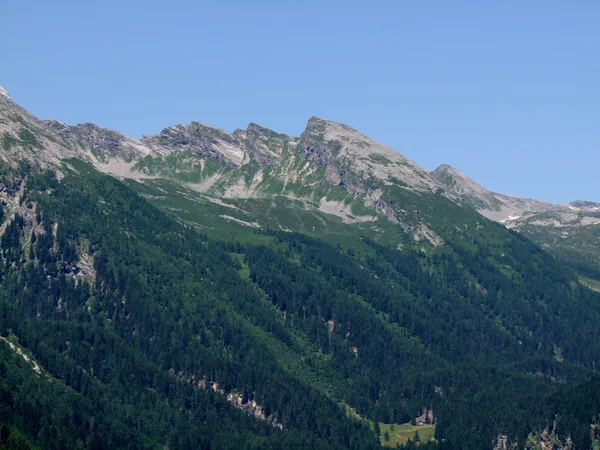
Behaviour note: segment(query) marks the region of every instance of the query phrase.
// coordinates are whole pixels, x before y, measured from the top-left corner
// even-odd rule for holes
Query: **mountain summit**
[[[489,191],[469,177],[457,169],[447,164],[442,164],[429,174],[448,190],[456,195],[458,199],[481,211],[500,211],[502,208],[502,203]]]
[[[10,99],[10,97],[8,93],[1,84],[0,87],[0,96],[6,97],[6,98]]]
[[[335,168],[336,174],[331,169],[328,173],[330,181],[337,183],[345,183],[351,186],[363,185],[368,180],[374,181],[388,185],[400,182],[409,189],[413,189],[417,191],[430,191],[440,186],[428,176],[427,172],[398,152],[365,136],[355,129],[347,125],[313,116],[309,121],[305,130],[300,137],[299,146],[307,159],[321,165]]]

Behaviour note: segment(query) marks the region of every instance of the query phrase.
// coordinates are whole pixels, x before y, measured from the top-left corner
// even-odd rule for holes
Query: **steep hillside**
[[[139,140],[89,124],[73,126],[35,119],[3,95],[0,128],[7,144],[0,169],[2,192],[0,259],[0,446],[5,435],[26,448],[380,448],[393,428],[430,431],[423,448],[490,449],[500,442],[530,447],[544,434],[586,449],[594,436],[583,433],[593,422],[594,404],[584,403],[600,358],[600,295],[579,282],[577,274],[518,233],[479,215],[472,204],[501,209],[507,204],[448,168],[433,176],[390,149],[341,124],[312,117],[301,137],[289,137],[253,124],[232,134],[200,123],[175,126]],[[593,210],[594,205],[574,204],[573,208]]]
[[[9,372],[29,370],[29,377],[10,377],[4,391],[15,408],[7,418],[36,442],[54,441],[59,448],[85,438],[91,414],[87,401],[110,405],[119,397],[95,438],[108,448],[118,447],[124,429],[140,443],[134,446],[163,445],[186,449],[186,439],[197,439],[182,429],[194,430],[225,449],[231,444],[220,431],[228,420],[227,434],[237,433],[236,444],[257,440],[259,446],[312,447],[327,438],[327,447],[373,445],[373,435],[339,405],[346,404],[361,416],[377,422],[402,424],[418,416],[423,408],[433,409],[439,437],[463,448],[480,448],[501,431],[516,436],[523,421],[544,427],[546,417],[530,407],[556,390],[555,378],[569,383],[586,376],[587,370],[600,362],[600,349],[597,345],[598,297],[574,283],[575,278],[542,252],[500,226],[474,232],[467,241],[448,244],[443,252],[398,251],[367,240],[363,256],[301,235],[280,232],[258,233],[249,244],[217,242],[176,223],[122,184],[82,163],[71,161],[60,183],[49,173],[30,173],[22,179],[6,171],[4,185],[26,185],[19,206],[32,215],[10,218],[2,240],[3,270],[0,284],[3,313],[1,325],[5,339],[18,344],[40,370],[38,374],[18,355],[3,362]],[[30,377],[50,377],[61,390],[40,394],[50,406],[34,421],[24,403]],[[70,411],[72,402],[85,402],[78,408],[81,431],[62,436],[54,419]],[[477,434],[463,435],[466,425],[477,428]],[[215,420],[198,422],[199,410]],[[136,421],[128,419],[127,410],[136,410]],[[482,395],[477,405],[463,400]],[[157,409],[175,428],[155,416]]]
[[[13,375],[3,383],[3,397],[12,407],[2,418],[48,448],[76,448],[78,439],[88,446],[119,449],[130,438],[132,447],[201,447],[240,448],[244,442],[250,448],[308,448],[316,446],[352,447],[375,446],[376,442],[370,431],[346,416],[343,410],[323,393],[298,378],[299,374],[308,378],[321,363],[316,348],[287,325],[256,288],[240,275],[234,248],[207,241],[203,236],[176,223],[113,179],[102,176],[89,167],[73,162],[78,171],[67,170],[60,184],[50,173],[33,174],[12,182],[28,185],[21,202],[35,212],[29,220],[15,214],[1,240],[3,264],[0,292],[2,316],[0,327],[6,342],[17,342],[41,369],[36,373],[4,347],[4,370]],[[41,381],[36,398],[41,405],[32,411],[26,407],[31,388]],[[62,429],[62,417],[72,414],[78,428]],[[301,358],[315,358],[314,369]],[[17,374],[28,370],[32,374],[22,378]],[[293,364],[296,374],[284,369]],[[54,380],[48,388],[44,379]]]
[[[457,201],[474,208],[483,215],[525,235],[564,261],[591,277],[600,278],[600,204],[587,201],[575,201],[565,205],[549,203],[537,200],[504,195],[490,192],[456,169],[444,164],[430,174],[451,193],[455,195]]]

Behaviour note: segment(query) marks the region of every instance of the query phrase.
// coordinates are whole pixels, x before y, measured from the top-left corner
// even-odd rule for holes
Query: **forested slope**
[[[390,247],[365,238],[356,246],[344,246],[296,233],[247,229],[239,239],[217,240],[161,211],[123,183],[73,159],[63,170],[64,178],[23,165],[19,171],[5,167],[2,180],[7,200],[14,199],[19,208],[5,206],[0,287],[0,412],[3,434],[26,445],[55,448],[376,448],[380,445],[373,423],[407,423],[428,409],[437,425],[435,447],[459,449],[491,448],[500,433],[523,446],[529,433],[547,428],[562,410],[575,410],[556,433],[571,436],[578,448],[589,448],[581,430],[593,423],[593,406],[579,410],[572,404],[586,399],[564,390],[565,384],[580,390],[600,361],[600,297],[580,284],[574,274],[526,239],[493,223],[446,232],[446,245],[425,251],[418,246]]]

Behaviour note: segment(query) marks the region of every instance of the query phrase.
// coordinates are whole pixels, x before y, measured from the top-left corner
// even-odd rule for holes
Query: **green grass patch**
[[[390,424],[380,423],[380,431],[381,429],[380,439],[383,446],[388,447],[394,447],[406,444],[411,440],[424,443],[434,440],[436,425],[411,425],[410,423],[400,424]]]
[[[370,154],[369,157],[372,161],[376,162],[385,166],[391,165],[392,163],[393,162],[383,155],[379,154]]]
[[[34,135],[30,130],[26,128],[22,128],[19,132],[19,137],[22,142],[27,146],[39,148],[41,148],[41,145]]]
[[[2,146],[3,150],[7,151],[9,150],[20,141],[14,137],[9,133],[5,131],[2,136]]]

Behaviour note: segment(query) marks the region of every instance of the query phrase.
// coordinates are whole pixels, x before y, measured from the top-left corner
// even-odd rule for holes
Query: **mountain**
[[[393,240],[400,241],[395,225],[401,224],[403,235],[408,232],[414,239],[437,245],[442,239],[429,227],[434,218],[419,217],[418,210],[392,207],[394,202],[409,206],[420,198],[433,195],[443,188],[428,173],[393,150],[373,141],[348,126],[318,118],[312,118],[300,138],[277,133],[255,124],[250,124],[247,129],[229,133],[201,123],[168,127],[157,135],[147,136],[137,141],[110,130],[105,130],[90,124],[67,126],[54,121],[46,121],[60,139],[75,142],[87,150],[84,157],[102,171],[128,179],[142,181],[150,187],[169,180],[190,191],[189,196],[219,205],[232,221],[306,232],[326,228],[333,218],[336,222],[361,224],[371,232],[390,235]],[[300,222],[290,216],[302,215]]]
[[[473,182],[460,189],[445,187],[449,182],[422,169],[399,154],[347,126],[319,118],[310,119],[302,136],[290,137],[253,124],[231,133],[198,123],[174,126],[139,140],[89,124],[72,126],[37,119],[3,95],[0,104],[2,226],[0,232],[0,448],[310,448],[363,449],[401,445],[426,449],[490,449],[502,443],[530,448],[549,438],[585,449],[597,445],[595,389],[600,358],[600,294],[588,288],[578,274],[522,235],[482,216],[465,199],[486,193]],[[586,203],[573,208],[595,208]]]
[[[441,165],[430,174],[461,202],[474,208],[484,216],[503,224],[522,233],[562,260],[570,264],[585,274],[594,278],[600,278],[600,203],[578,200],[565,205],[561,204],[554,204],[537,200],[499,194],[487,190],[458,170],[447,165]]]

